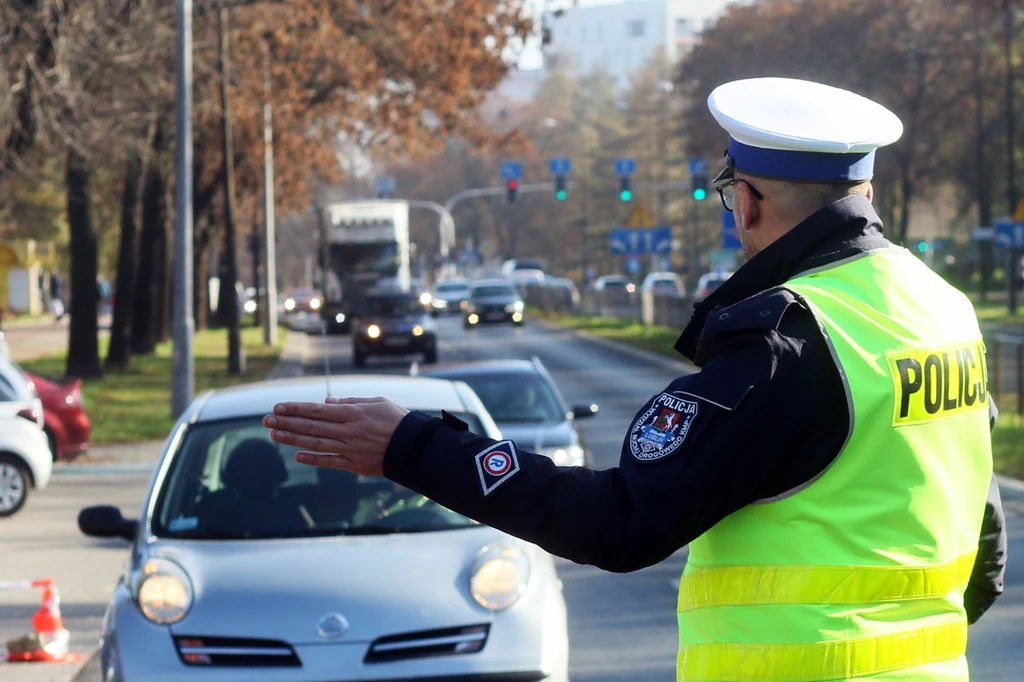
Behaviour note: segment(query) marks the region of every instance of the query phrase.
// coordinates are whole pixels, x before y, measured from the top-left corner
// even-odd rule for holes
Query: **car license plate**
[[[491,312],[486,315],[487,319],[492,320],[499,320],[504,318],[505,314],[499,311],[497,312]]]
[[[408,337],[404,336],[394,336],[392,337],[386,337],[384,341],[384,345],[391,347],[399,347],[408,345]]]

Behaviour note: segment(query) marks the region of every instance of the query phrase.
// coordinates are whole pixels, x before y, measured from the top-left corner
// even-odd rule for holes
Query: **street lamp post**
[[[264,297],[266,312],[263,317],[265,345],[275,345],[277,341],[277,329],[278,321],[276,275],[276,235],[273,148],[272,111],[271,103],[270,56],[269,43],[265,41],[264,78],[264,170],[265,228]]]
[[[181,415],[191,402],[194,391],[194,367],[193,344],[194,330],[193,307],[193,283],[192,166],[193,162],[192,139],[192,0],[178,0],[176,16],[177,24],[176,131],[175,260],[175,292],[173,307],[172,412],[175,418]]]

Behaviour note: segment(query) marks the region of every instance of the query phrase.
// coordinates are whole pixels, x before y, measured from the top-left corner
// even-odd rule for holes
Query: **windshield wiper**
[[[403,533],[416,533],[433,532],[449,530],[471,526],[464,526],[444,524],[425,525],[415,526],[406,526],[374,524],[345,529],[341,533],[345,535],[381,535]]]

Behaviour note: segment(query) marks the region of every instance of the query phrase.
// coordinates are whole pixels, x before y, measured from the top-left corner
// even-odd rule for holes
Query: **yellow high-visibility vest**
[[[676,675],[679,680],[726,682],[816,682],[828,680],[868,679],[892,682],[967,682],[967,623],[962,599],[973,566],[992,469],[988,387],[985,350],[975,313],[969,300],[903,248],[890,247],[800,275],[784,285],[803,300],[819,321],[847,390],[852,430],[840,455],[826,471],[808,484],[774,499],[758,501],[728,516],[691,544],[678,596],[679,650]]]

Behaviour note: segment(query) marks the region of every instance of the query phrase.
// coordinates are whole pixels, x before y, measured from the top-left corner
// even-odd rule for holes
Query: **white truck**
[[[324,301],[321,308],[321,315],[329,332],[336,333],[348,331],[363,295],[385,278],[404,290],[408,290],[410,278],[409,209],[407,202],[388,200],[366,200],[326,203],[320,206],[321,242],[320,260]]]

